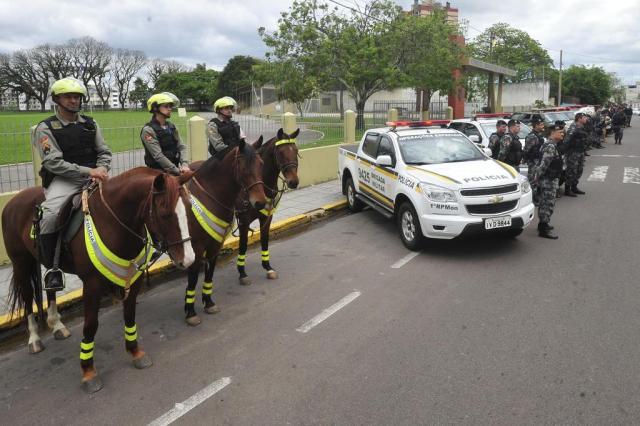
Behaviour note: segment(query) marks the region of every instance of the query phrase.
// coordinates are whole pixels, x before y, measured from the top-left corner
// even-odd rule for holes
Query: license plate
[[[485,229],[487,230],[499,228],[510,227],[512,223],[510,216],[502,216],[504,217],[488,218],[484,219]]]

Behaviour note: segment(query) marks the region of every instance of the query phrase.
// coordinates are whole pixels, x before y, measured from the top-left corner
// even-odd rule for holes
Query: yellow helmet
[[[216,100],[213,106],[214,111],[218,112],[218,109],[224,108],[230,106],[234,107],[234,109],[237,105],[236,101],[232,98],[228,96],[223,97]]]
[[[73,77],[66,77],[56,81],[51,85],[50,90],[50,96],[58,96],[58,95],[71,93],[84,95],[82,96],[87,98],[87,90],[84,85],[81,81]]]
[[[154,106],[158,106],[163,104],[167,104],[171,103],[176,107],[180,107],[180,101],[177,96],[169,92],[164,92],[155,94],[150,97],[147,102],[148,111],[152,113]]]

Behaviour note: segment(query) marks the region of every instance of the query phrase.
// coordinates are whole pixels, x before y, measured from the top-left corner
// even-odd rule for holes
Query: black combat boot
[[[567,196],[572,197],[577,197],[577,195],[576,194],[572,192],[571,188],[572,187],[567,184],[565,186],[565,190],[564,194]]]
[[[39,236],[41,263],[50,269],[45,272],[44,279],[44,291],[59,291],[65,289],[64,275],[63,271],[58,268],[58,265],[54,265],[54,261],[58,239],[58,233],[52,233],[48,234],[42,234]]]
[[[582,195],[586,194],[586,193],[578,188],[577,185],[575,185],[571,187],[571,191],[576,194]]]
[[[542,223],[542,222],[538,224],[538,232],[540,237],[550,239],[554,239],[552,240],[558,239],[558,236],[552,233],[551,232],[552,227],[551,227],[546,223]]]

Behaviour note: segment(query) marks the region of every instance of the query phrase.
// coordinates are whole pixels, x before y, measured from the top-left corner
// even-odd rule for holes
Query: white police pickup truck
[[[534,215],[531,189],[527,179],[510,166],[494,160],[482,149],[457,130],[444,128],[449,120],[431,120],[420,122],[389,122],[388,127],[367,130],[359,144],[340,148],[338,161],[343,193],[347,196],[349,208],[355,212],[367,205],[389,218],[395,217],[403,243],[411,250],[418,250],[425,238],[448,239],[478,233],[498,233],[515,238],[530,223]]]

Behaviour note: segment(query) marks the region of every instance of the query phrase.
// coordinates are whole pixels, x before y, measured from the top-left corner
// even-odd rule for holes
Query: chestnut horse
[[[284,182],[289,189],[296,189],[299,183],[298,173],[298,148],[295,140],[299,133],[299,129],[289,135],[284,133],[283,129],[279,129],[275,137],[263,144],[254,145],[264,162],[263,177],[267,199],[267,206],[263,209],[255,209],[241,196],[236,202],[236,215],[238,220],[239,238],[239,251],[236,263],[239,274],[239,283],[248,286],[251,282],[246,273],[245,268],[249,226],[255,219],[259,220],[260,227],[261,259],[262,266],[267,272],[267,279],[277,279],[277,273],[270,264],[269,243],[269,233],[273,215],[285,189],[278,188],[280,174],[282,174]]]
[[[203,162],[197,162],[189,165],[196,172],[188,185],[192,207],[189,213],[189,227],[196,260],[188,270],[188,283],[186,288],[184,309],[187,323],[194,326],[200,324],[201,320],[196,313],[194,307],[197,282],[202,263],[205,262],[205,278],[202,288],[202,298],[205,312],[211,314],[219,311],[213,300],[213,265],[226,237],[230,231],[234,215],[234,200],[242,193],[249,203],[259,209],[264,208],[266,201],[262,179],[263,162],[251,145],[242,141],[239,146],[232,149],[221,162],[212,157]],[[261,137],[255,144],[259,145],[262,141]]]
[[[167,250],[177,267],[188,268],[195,258],[190,241],[186,211],[189,204],[181,185],[191,177],[192,173],[186,173],[178,178],[144,167],[130,170],[106,181],[88,199],[88,213],[84,217],[84,226],[71,238],[66,255],[61,256],[61,269],[79,276],[83,283],[84,325],[81,345],[80,362],[83,373],[82,383],[85,390],[90,393],[100,390],[103,386],[93,362],[94,337],[97,331],[99,306],[103,288],[125,295],[123,303],[125,339],[125,347],[132,357],[135,368],[147,368],[153,363],[138,344],[135,317],[136,301],[140,286],[136,283],[152,252],[149,236],[149,231]],[[34,243],[30,235],[35,208],[45,199],[42,187],[32,187],[22,191],[10,200],[2,214],[2,228],[5,245],[13,267],[10,302],[13,312],[22,308],[27,319],[30,353],[36,353],[44,349],[39,336],[32,305],[35,298],[43,322],[40,270]],[[48,325],[53,329],[56,340],[66,338],[71,334],[61,322],[56,306],[55,292],[48,290]],[[103,263],[105,256],[111,269]]]

